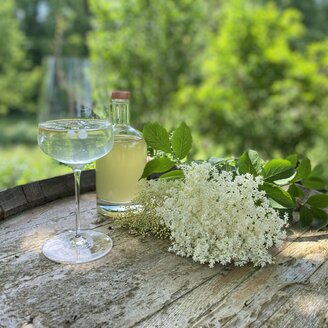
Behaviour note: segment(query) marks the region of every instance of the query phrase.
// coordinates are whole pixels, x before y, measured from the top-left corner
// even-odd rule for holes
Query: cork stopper
[[[130,92],[128,91],[113,91],[112,94],[112,99],[129,99],[130,97]]]

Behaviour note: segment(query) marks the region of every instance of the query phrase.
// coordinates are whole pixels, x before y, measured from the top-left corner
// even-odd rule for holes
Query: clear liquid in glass
[[[108,152],[111,148],[113,143],[112,125],[106,120],[88,119],[62,119],[60,120],[52,120],[39,124],[38,143],[42,151],[58,161],[74,167],[82,166],[98,159]]]

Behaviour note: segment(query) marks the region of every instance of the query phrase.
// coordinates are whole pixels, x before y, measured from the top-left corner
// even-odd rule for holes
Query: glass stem
[[[75,238],[79,238],[80,236],[80,185],[81,169],[75,169],[73,170],[74,174],[75,190],[75,197],[76,213],[76,217]]]

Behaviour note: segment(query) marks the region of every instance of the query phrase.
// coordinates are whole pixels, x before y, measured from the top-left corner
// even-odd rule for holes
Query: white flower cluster
[[[259,191],[259,187],[263,182],[261,177],[254,178],[251,174],[233,176],[231,172],[220,172],[209,163],[198,164],[194,163],[183,168],[185,175],[185,180],[171,181],[155,181],[148,184],[143,197],[148,193],[152,195],[152,202],[156,202],[155,195],[161,193],[166,195],[153,209],[153,215],[156,214],[162,224],[168,228],[172,242],[171,250],[181,256],[192,257],[195,262],[208,263],[211,267],[216,263],[226,264],[232,262],[237,265],[243,265],[250,261],[257,265],[264,265],[273,261],[267,249],[273,246],[279,246],[285,235],[284,227],[287,221],[287,216],[282,220],[278,214],[270,205],[264,191]]]
[[[172,186],[175,185],[175,181],[153,180],[148,181],[142,180],[138,182],[140,191],[138,196],[135,200],[136,204],[142,204],[143,210],[137,213],[133,212],[132,215],[127,216],[123,216],[120,219],[121,226],[128,229],[131,234],[140,234],[144,236],[151,235],[161,238],[169,238],[170,232],[166,226],[162,224],[159,218],[156,214],[156,209],[162,206]]]
[[[142,181],[141,191],[136,201],[143,205],[144,211],[129,217],[122,219],[122,226],[127,228],[133,233],[145,235],[151,235],[172,240],[171,250],[181,256],[192,257],[195,262],[208,263],[211,267],[216,263],[226,264],[232,262],[236,265],[243,265],[251,261],[256,265],[263,265],[273,262],[268,250],[271,246],[280,246],[281,240],[286,237],[284,229],[287,222],[287,214],[282,220],[277,212],[271,207],[264,191],[260,191],[259,187],[263,182],[261,177],[254,178],[251,174],[233,176],[232,172],[220,172],[209,163],[193,164],[182,167],[185,175],[185,180],[162,180]]]

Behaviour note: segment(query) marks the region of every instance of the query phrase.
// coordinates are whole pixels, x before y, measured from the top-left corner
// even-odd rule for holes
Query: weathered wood
[[[20,212],[27,208],[28,208],[28,203],[27,201],[23,190],[22,187],[15,187],[1,192],[0,205],[1,211],[1,215],[0,220],[5,218],[9,216]]]
[[[231,292],[221,302],[216,302],[205,316],[197,320],[197,324],[201,326],[220,325],[220,327],[231,326],[245,327],[256,320],[256,313],[260,310],[262,305],[270,301],[273,296],[281,290],[291,285],[300,284],[304,284],[307,280],[326,260],[327,252],[320,244],[328,245],[328,233],[324,235],[327,239],[318,242],[315,237],[313,241],[305,242],[301,240],[303,236],[308,237],[322,236],[322,233],[316,234],[312,232],[308,232],[297,240],[289,247],[285,249],[278,255],[276,265],[263,268],[247,279]]]
[[[189,260],[184,259],[182,264],[181,259],[167,252],[168,241],[140,238],[132,238],[125,233],[120,235],[113,236],[114,246],[112,254],[106,259],[94,263],[89,265],[84,265],[86,272],[90,273],[87,267],[97,265],[98,273],[94,273],[94,292],[101,294],[105,283],[98,284],[96,280],[103,279],[109,283],[114,279],[122,294],[120,298],[129,299],[129,295],[136,292],[138,302],[142,301],[145,293],[143,288],[136,289],[135,283],[139,284],[139,280],[148,279],[152,284],[148,286],[150,295],[154,294],[160,284],[171,288],[164,288],[162,297],[158,297],[155,303],[156,309],[160,309],[164,301],[169,301],[174,293],[176,298],[187,289],[192,288],[205,279],[214,275],[216,272],[203,265],[201,270]],[[51,307],[53,315],[58,315],[62,310],[57,313],[53,310],[62,308],[62,290],[59,285],[52,289],[53,284],[63,283],[69,278],[66,288],[70,289],[71,279],[76,279],[81,282],[79,277],[72,277],[71,271],[74,267],[65,270],[68,266],[63,266],[51,263],[42,256],[39,249],[32,245],[32,250],[25,253],[17,258],[13,256],[5,258],[1,265],[5,268],[2,276],[7,277],[5,285],[0,286],[6,291],[16,291],[10,298],[15,301],[20,300],[23,304],[37,302],[32,307],[36,309],[40,308],[38,304],[40,295],[48,295],[49,301],[44,300],[41,304]],[[135,299],[131,299],[131,303],[126,310],[126,315],[122,316],[122,308],[116,307],[109,309],[111,316],[116,316],[121,319],[115,321],[123,327],[129,326],[129,322],[137,321],[143,318],[144,313],[135,309]],[[81,307],[77,314],[82,327],[97,321],[98,314],[85,313],[85,308]],[[30,282],[41,277],[46,281],[46,285],[38,285],[36,293],[29,290]],[[150,307],[151,299],[147,302],[142,302],[140,306],[151,314],[154,310]],[[51,278],[58,273],[58,266],[62,267],[59,272],[63,273],[61,281],[50,282]],[[193,273],[194,278],[188,282],[185,277]],[[29,240],[38,239],[33,235],[25,242],[30,246]],[[50,216],[43,209],[40,216]],[[21,299],[20,293],[23,289],[25,299]],[[109,224],[115,229],[116,221]],[[31,229],[41,228],[39,220],[37,226]],[[40,248],[44,240],[39,238]],[[174,276],[175,284],[169,284]],[[131,285],[126,283],[133,277]],[[2,302],[6,304],[10,301],[6,299]],[[95,278],[101,270],[102,274]],[[99,229],[106,229],[105,225]],[[16,310],[22,312],[21,307]],[[10,220],[3,222],[9,224]],[[43,288],[50,289],[46,292]],[[118,228],[110,231],[118,231]],[[166,274],[169,267],[169,275]],[[53,321],[59,321],[57,317]],[[71,200],[72,209],[74,204]],[[117,294],[116,299],[121,295]],[[103,308],[103,304],[98,306]],[[67,320],[67,316],[62,318]],[[11,229],[15,227],[12,224]],[[2,313],[0,309],[0,318]]]
[[[45,203],[45,196],[43,192],[40,183],[38,181],[34,183],[29,183],[21,186],[25,195],[27,203],[29,203],[31,207],[34,207]]]
[[[0,220],[21,212],[27,209],[32,208],[38,205],[44,204],[50,201],[69,196],[74,194],[74,182],[73,174],[65,175],[30,183],[5,190],[0,192]],[[81,193],[95,190],[95,170],[89,170],[82,173],[81,184]]]
[[[254,321],[248,325],[253,328],[268,327],[273,327],[277,326],[282,327],[327,327],[328,325],[328,276],[328,263],[327,261],[318,268],[310,278],[303,283],[291,284],[283,288],[272,297],[268,302],[263,304],[254,314]]]
[[[173,303],[158,313],[142,323],[137,327],[184,327],[188,326],[199,327],[220,327],[230,318],[235,316],[239,309],[247,304],[252,303],[252,293],[260,292],[265,297],[270,294],[266,282],[270,283],[269,285],[274,291],[274,285],[284,270],[291,270],[281,277],[287,279],[289,274],[299,276],[298,270],[303,273],[304,267],[312,269],[312,264],[307,261],[302,265],[298,263],[292,266],[290,262],[279,265],[282,258],[288,257],[292,259],[296,258],[304,253],[305,249],[300,249],[296,241],[285,243],[285,248],[277,255],[277,264],[258,269],[248,266],[238,268],[234,268],[225,276],[217,275],[203,285],[195,289],[178,302]]]
[[[273,251],[277,254],[276,263],[263,268],[223,266],[217,266],[213,269],[167,252],[169,241],[151,238],[133,237],[119,228],[119,221],[97,217],[94,192],[82,195],[82,226],[107,232],[113,238],[114,246],[110,254],[99,261],[77,266],[56,264],[46,259],[40,252],[44,241],[56,232],[74,225],[74,197],[64,198],[29,210],[0,223],[0,327],[125,327],[249,327],[274,327],[278,326],[295,327],[322,327],[326,324],[327,270],[328,230],[317,233],[296,230],[292,232],[281,249]]]
[[[1,242],[0,247],[0,259],[23,253],[27,251],[35,251],[40,245],[44,241],[52,234],[58,231],[74,227],[75,222],[74,213],[74,198],[68,199],[61,199],[30,210],[2,222],[0,232],[0,238]],[[85,194],[81,196],[81,223],[83,227],[94,228],[101,224],[107,223],[108,219],[100,219],[95,214],[96,208],[94,195]]]
[[[317,269],[314,273],[304,284],[292,285],[284,289],[284,295],[287,299],[282,306],[264,321],[262,327],[293,327],[298,328],[309,327],[328,328],[328,263],[327,261]]]

